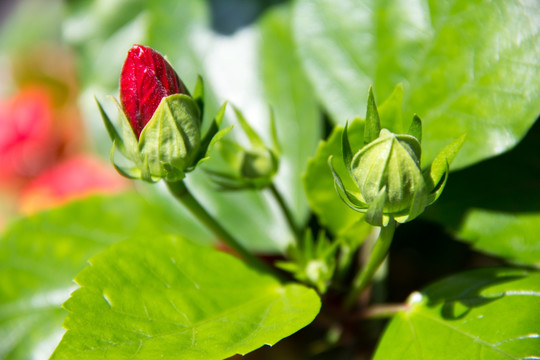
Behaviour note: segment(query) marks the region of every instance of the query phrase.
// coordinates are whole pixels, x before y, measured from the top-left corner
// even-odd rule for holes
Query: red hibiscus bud
[[[139,138],[143,129],[149,121],[163,98],[175,94],[190,94],[174,70],[161,54],[151,48],[140,45],[134,45],[129,51],[121,72],[120,87],[120,99],[125,113],[130,122],[135,133]]]

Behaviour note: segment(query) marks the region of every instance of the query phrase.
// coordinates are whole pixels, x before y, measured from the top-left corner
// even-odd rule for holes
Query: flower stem
[[[279,277],[278,273],[268,265],[258,258],[237,241],[232,235],[215,220],[197,200],[188,189],[183,181],[179,181],[177,182],[166,182],[169,189],[176,199],[189,209],[192,214],[212,231],[216,237],[217,237],[246,260],[248,264],[259,270],[275,275]]]
[[[367,263],[359,274],[355,278],[353,282],[353,288],[346,300],[346,305],[349,309],[353,306],[358,296],[370,283],[376,271],[387,256],[388,250],[392,241],[396,225],[395,219],[391,219],[389,223],[386,227],[382,227],[378,238],[374,245],[374,246]]]
[[[301,236],[301,231],[298,227],[295,222],[292,214],[284,199],[281,194],[273,183],[268,186],[273,196],[279,205],[282,211],[291,230],[295,235],[298,240]]]

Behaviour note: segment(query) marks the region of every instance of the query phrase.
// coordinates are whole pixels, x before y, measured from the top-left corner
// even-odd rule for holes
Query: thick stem
[[[295,235],[298,240],[301,236],[301,231],[298,227],[295,222],[292,214],[284,199],[274,184],[273,182],[269,187],[272,194],[278,203],[283,213],[290,228]]]
[[[391,219],[386,227],[382,227],[378,238],[374,245],[369,258],[366,264],[362,270],[355,278],[353,284],[353,288],[346,300],[346,305],[349,309],[353,306],[357,298],[361,293],[370,283],[376,271],[387,256],[388,250],[392,241],[396,225],[395,220]]]
[[[240,255],[252,266],[260,270],[280,276],[273,269],[263,262],[243,246],[207,212],[197,200],[193,196],[182,180],[177,182],[166,182],[169,189],[176,199],[189,209],[192,214],[213,232],[216,237],[217,237]]]

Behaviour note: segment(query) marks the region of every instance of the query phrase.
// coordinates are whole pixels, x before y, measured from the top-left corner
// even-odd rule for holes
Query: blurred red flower
[[[53,115],[52,105],[47,91],[38,87],[32,87],[20,91],[12,97],[0,102],[0,186],[19,186],[26,180],[34,176],[54,162],[57,150],[55,137],[53,133],[52,121]]]
[[[90,155],[78,155],[70,158],[45,171],[28,184],[23,190],[19,202],[19,207],[22,212],[27,214],[40,210],[60,205],[72,200],[99,193],[115,193],[120,192],[129,188],[129,183],[115,172],[110,165],[95,157]]]

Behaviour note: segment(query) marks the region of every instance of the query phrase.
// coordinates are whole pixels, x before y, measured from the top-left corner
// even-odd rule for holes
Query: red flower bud
[[[125,113],[130,122],[135,134],[139,137],[143,129],[149,121],[163,98],[175,94],[189,94],[185,86],[169,63],[156,51],[151,48],[140,45],[134,45],[129,51],[121,72],[120,87],[120,99]]]

